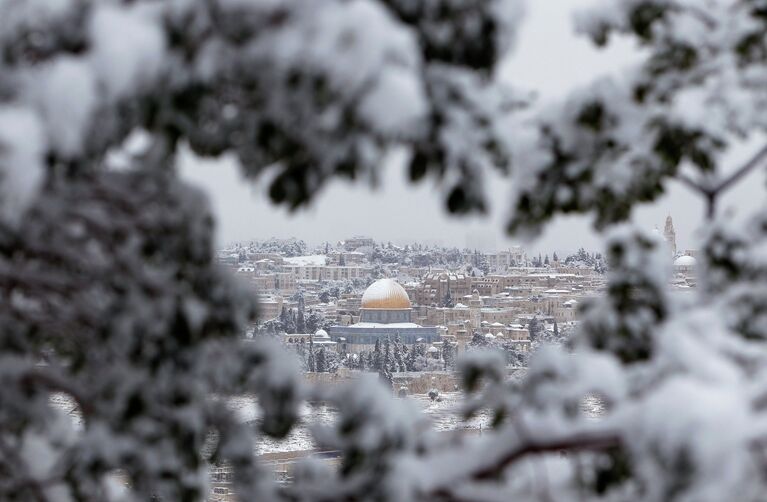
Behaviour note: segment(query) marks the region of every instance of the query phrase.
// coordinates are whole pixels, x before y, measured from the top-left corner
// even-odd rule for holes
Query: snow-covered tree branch
[[[724,172],[723,154],[743,138],[764,132],[767,113],[767,5],[757,0],[605,0],[577,18],[576,28],[599,45],[620,34],[640,44],[645,59],[621,78],[602,79],[574,91],[563,103],[541,108],[497,81],[497,67],[510,51],[524,11],[517,0],[86,1],[0,0],[0,499],[25,501],[114,500],[202,500],[207,493],[209,465],[229,464],[240,500],[696,500],[762,500],[766,487],[767,262],[764,257],[767,223],[764,209],[742,227],[721,224],[714,200],[749,172],[763,166],[764,148],[733,172]],[[459,364],[467,387],[466,415],[489,410],[493,427],[481,437],[448,438],[428,430],[421,415],[378,383],[362,381],[332,391],[303,385],[296,360],[265,341],[244,341],[240,335],[256,315],[255,300],[212,261],[213,219],[203,193],[177,179],[175,157],[187,145],[198,156],[235,156],[246,179],[271,174],[270,199],[293,208],[307,203],[333,178],[376,180],[384,158],[394,150],[406,150],[410,180],[438,179],[450,212],[484,211],[483,173],[493,168],[510,174],[513,203],[508,230],[535,233],[560,213],[587,213],[609,235],[606,295],[585,306],[585,319],[569,347],[548,347],[535,352],[525,379],[509,381],[501,355],[475,353]],[[610,227],[627,219],[636,204],[656,199],[675,178],[709,198],[710,216],[694,302],[682,303],[666,293],[667,271],[656,239],[628,226]],[[337,421],[312,431],[316,442],[341,453],[339,470],[311,460],[300,465],[290,486],[277,486],[253,456],[256,435],[286,436],[296,422],[301,401],[320,398],[339,408]],[[237,420],[225,400],[241,394],[255,394],[264,412],[259,429]],[[605,413],[596,421],[580,412],[581,402],[595,396],[604,403]],[[78,423],[50,403],[53,394],[66,396],[77,408]],[[382,372],[415,365],[415,348],[411,359],[395,353]]]

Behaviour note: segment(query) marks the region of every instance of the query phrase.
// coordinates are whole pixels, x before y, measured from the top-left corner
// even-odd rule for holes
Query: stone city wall
[[[456,391],[460,383],[457,374],[450,372],[403,372],[393,374],[394,382],[394,391],[398,392],[400,388],[405,387],[408,394],[418,394],[425,393],[434,388],[441,392]],[[358,371],[340,367],[336,373],[305,373],[305,381],[313,384],[334,385],[361,377],[363,373]]]

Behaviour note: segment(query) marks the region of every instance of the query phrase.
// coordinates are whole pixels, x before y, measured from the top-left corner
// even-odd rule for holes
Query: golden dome
[[[361,304],[361,308],[366,309],[410,309],[411,305],[408,295],[404,288],[393,279],[385,278],[376,281],[367,288],[362,297]]]

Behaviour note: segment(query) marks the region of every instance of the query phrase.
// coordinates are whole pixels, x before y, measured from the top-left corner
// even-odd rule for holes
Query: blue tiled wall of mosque
[[[438,331],[436,327],[424,327],[402,328],[392,327],[358,328],[354,328],[346,326],[334,326],[329,328],[328,333],[333,341],[338,341],[339,338],[345,338],[346,342],[352,344],[375,344],[376,339],[385,339],[388,335],[392,341],[398,334],[401,341],[406,344],[415,344],[420,338],[423,343],[431,343],[439,341]]]

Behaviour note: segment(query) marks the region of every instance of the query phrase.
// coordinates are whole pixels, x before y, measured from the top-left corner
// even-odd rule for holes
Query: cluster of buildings
[[[247,251],[232,249],[219,253],[219,261],[233,268],[241,278],[258,292],[262,320],[277,319],[283,311],[297,308],[296,292],[300,292],[302,307],[322,316],[327,328],[317,333],[285,333],[285,342],[290,345],[310,341],[346,354],[370,350],[377,339],[398,337],[405,344],[422,343],[435,346],[447,340],[461,352],[479,335],[498,345],[514,345],[524,350],[531,344],[529,327],[534,318],[544,329],[553,330],[556,323],[560,330],[578,323],[578,305],[589,298],[601,294],[606,279],[599,267],[546,258],[546,265],[533,266],[523,249],[518,247],[491,253],[464,250],[451,266],[415,266],[412,261],[380,263],[381,250],[371,238],[354,237],[304,256],[287,256],[278,252]],[[674,260],[672,287],[689,288],[695,285],[695,251],[677,252],[675,231],[669,215],[662,235]],[[475,266],[480,261],[482,272]]]
[[[470,266],[446,267],[433,266],[419,267],[412,264],[388,263],[383,267],[374,261],[376,243],[367,238],[354,238],[326,248],[322,254],[290,257],[279,254],[231,250],[220,253],[219,260],[234,269],[238,276],[258,292],[262,320],[277,319],[283,311],[298,308],[294,293],[300,292],[304,308],[323,315],[327,328],[319,334],[285,333],[285,342],[290,345],[311,340],[343,353],[357,353],[371,349],[377,339],[398,337],[405,344],[422,343],[435,346],[449,340],[461,353],[477,333],[499,344],[517,344],[524,349],[530,344],[527,325],[535,317],[551,329],[556,321],[561,326],[577,321],[577,305],[586,297],[596,295],[605,282],[603,276],[592,269],[572,267],[553,259],[547,267],[532,267],[523,249],[516,248],[478,255],[476,251],[464,251],[460,259],[466,264],[481,261],[484,273]],[[382,270],[387,277],[374,279],[373,274]]]

